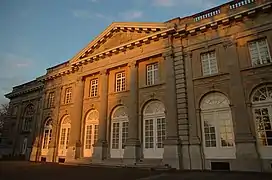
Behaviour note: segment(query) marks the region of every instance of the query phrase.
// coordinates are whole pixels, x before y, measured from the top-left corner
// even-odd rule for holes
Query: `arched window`
[[[268,84],[260,87],[255,90],[252,94],[252,102],[253,114],[255,122],[256,131],[258,139],[258,143],[260,147],[260,151],[261,156],[266,157],[272,157],[271,153],[272,143],[272,84]]]
[[[231,110],[229,105],[229,101],[226,96],[221,93],[215,93],[211,93],[205,96],[202,100],[200,104],[201,114],[203,138],[204,153],[206,158],[235,158],[235,154],[236,152],[235,147],[233,127],[232,117]]]
[[[45,125],[44,123],[43,138],[42,151],[42,155],[46,155],[48,151],[50,142],[51,142],[52,136],[52,119],[48,118],[50,119],[46,120]]]
[[[23,121],[22,128],[23,131],[31,131],[32,121],[33,123],[34,114],[35,110],[34,109],[34,105],[31,104],[27,106],[25,110]]]
[[[114,158],[119,158],[123,157],[124,150],[124,146],[126,141],[128,137],[128,126],[129,120],[128,122],[127,108],[124,106],[120,106],[116,108],[115,108],[112,114],[111,119],[111,157]]]
[[[84,157],[91,157],[93,152],[93,146],[97,140],[98,138],[98,132],[99,116],[99,112],[96,110],[91,110],[87,115],[85,121],[85,126],[84,151]]]
[[[143,114],[143,130],[144,150],[144,157],[147,158],[162,158],[164,149],[163,148],[163,141],[165,140],[166,136],[166,125],[165,112],[165,108],[163,104],[159,101],[152,101],[147,104],[144,109]]]
[[[67,115],[65,116],[64,116],[61,122],[60,132],[59,149],[59,153],[58,151],[59,156],[66,156],[67,148],[68,150],[69,140],[71,125],[71,121],[69,116]]]

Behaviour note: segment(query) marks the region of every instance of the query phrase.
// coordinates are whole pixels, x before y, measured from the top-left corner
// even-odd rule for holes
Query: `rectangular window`
[[[95,125],[94,128],[94,146],[97,141],[98,139],[98,125]]]
[[[166,138],[166,122],[165,118],[158,118],[157,121],[157,148],[163,148],[163,143]]]
[[[272,114],[272,108],[268,106],[269,107],[263,107],[254,109],[254,112],[256,123],[257,134],[260,142],[262,146],[272,146],[272,120],[270,114]]]
[[[116,73],[116,77],[115,86],[116,87],[115,91],[118,92],[125,91],[126,89],[126,81],[125,72],[123,71],[124,72],[120,72]]]
[[[201,54],[202,70],[204,76],[209,75],[210,75],[218,73],[217,61],[215,51],[210,51],[212,52],[203,53]]]
[[[123,122],[122,125],[122,149],[124,149],[126,141],[128,137],[128,122]]]
[[[32,116],[30,117],[25,117],[23,124],[23,131],[30,131],[31,130],[32,120],[33,117]]]
[[[65,91],[65,99],[64,103],[66,104],[71,103],[72,93],[72,88],[70,87],[68,88],[66,88]]]
[[[146,149],[150,149],[154,148],[154,134],[153,119],[147,119],[149,120],[145,120],[145,147]]]
[[[221,147],[230,147],[234,146],[234,140],[232,128],[233,126],[231,120],[231,118],[228,112],[220,112],[220,118],[218,120],[220,124],[220,135]]]
[[[113,130],[112,135],[112,149],[119,149],[119,123],[114,123],[112,124],[113,126],[112,132]]]
[[[64,128],[62,128],[61,131],[60,145],[60,149],[63,149],[65,141],[66,129]]]
[[[68,149],[69,141],[70,132],[70,128],[67,128],[67,132],[66,143],[66,149]]]
[[[272,62],[271,59],[269,48],[268,44],[266,39],[260,39],[258,40],[249,42],[248,45],[248,46],[250,53],[252,64],[254,66],[264,64],[270,63]]]
[[[210,122],[209,121],[213,119],[213,114],[205,114],[204,116],[203,114],[204,125],[205,147],[214,147],[218,146],[216,144],[216,133],[215,126]]]
[[[158,83],[159,77],[158,71],[159,71],[158,67],[158,63],[152,63],[154,64],[150,64],[146,66],[146,76],[147,80],[146,81],[147,85],[153,85]]]
[[[54,106],[54,92],[50,92],[48,95],[47,107],[49,108]]]
[[[48,136],[49,130],[45,130],[44,135],[43,148],[43,149],[47,149],[48,147],[47,146]]]
[[[92,134],[92,125],[88,125],[86,128],[86,136],[85,149],[91,149]]]
[[[96,97],[98,94],[98,79],[94,79],[90,81],[90,97]]]

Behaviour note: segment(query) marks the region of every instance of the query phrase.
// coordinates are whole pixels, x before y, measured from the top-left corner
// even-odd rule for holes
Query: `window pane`
[[[218,73],[217,62],[215,51],[211,51],[211,52],[201,54],[201,58],[202,66],[203,75],[210,75]]]
[[[256,125],[256,129],[258,136],[260,144],[264,146],[271,146],[272,144],[271,139],[272,141],[272,128],[271,126],[272,122],[271,120],[272,114],[269,113],[272,112],[272,108],[271,107],[264,107],[262,108],[254,109],[254,113]],[[270,108],[270,111],[269,109]]]
[[[145,120],[145,147],[146,149],[153,148],[154,146],[154,136],[153,132],[154,134],[153,120],[151,119],[149,120]]]
[[[266,39],[262,39],[258,40],[251,42],[248,43],[248,46],[253,66],[262,64],[271,63],[271,59],[269,49],[268,44]]]

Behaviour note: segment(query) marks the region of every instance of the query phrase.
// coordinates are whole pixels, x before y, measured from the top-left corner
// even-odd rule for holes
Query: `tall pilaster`
[[[99,162],[107,158],[107,147],[108,147],[106,135],[107,133],[107,119],[108,99],[108,71],[106,70],[104,70],[100,72],[100,84],[101,82],[100,91],[100,101],[99,120],[98,137],[98,141],[95,143],[94,148],[94,152],[92,156],[92,161],[95,162]]]
[[[201,150],[200,138],[198,134],[198,129],[197,129],[199,121],[197,118],[197,113],[195,104],[194,89],[193,83],[192,64],[192,52],[186,52],[188,53],[184,53],[184,60],[185,68],[184,68],[186,79],[186,88],[187,100],[188,116],[188,120],[189,128],[188,126],[189,134],[189,142],[188,146],[189,154],[188,156],[183,158],[184,169],[185,168],[185,164],[190,165],[188,166],[190,167],[186,166],[186,169],[202,169],[202,165]],[[183,146],[184,150],[185,149],[187,148]],[[187,158],[187,162],[185,161]]]
[[[174,68],[174,61],[172,49],[170,49],[169,52],[164,53],[163,55],[165,60],[165,64],[166,84],[165,93],[167,97],[165,98],[166,114],[166,134],[167,136],[165,141],[164,142],[164,146],[163,163],[169,165],[173,168],[181,169],[180,168],[180,146],[178,134],[177,112],[176,97],[175,75]]]
[[[140,155],[140,143],[138,137],[138,67],[137,62],[134,61],[129,64],[130,72],[130,101],[128,113],[129,118],[128,133],[128,137],[127,141],[125,145],[124,157],[124,161],[128,164],[132,164],[136,162],[139,159]]]
[[[42,114],[43,104],[44,100],[43,91],[41,91],[41,95],[38,99],[37,106],[37,114],[36,118],[37,118],[34,126],[33,137],[32,149],[31,150],[30,161],[38,161],[39,153],[39,146],[40,136],[41,132],[39,131],[43,131],[42,128],[43,127]]]
[[[71,109],[71,132],[69,140],[69,145],[66,157],[66,161],[70,161],[79,158],[81,147],[80,136],[81,124],[82,114],[84,85],[84,78],[80,77],[76,80],[75,89],[73,92],[74,98],[73,97],[74,103]]]
[[[53,111],[52,118],[53,123],[52,132],[52,140],[50,144],[49,145],[49,156],[52,156],[52,162],[57,162],[58,150],[60,131],[61,122],[60,119],[59,114],[61,103],[61,101],[62,87],[57,87],[55,93],[55,103],[54,105],[55,107]]]
[[[234,169],[239,170],[257,170],[259,166],[258,157],[254,138],[251,131],[250,124],[249,120],[250,120],[246,104],[242,79],[240,71],[239,62],[237,51],[237,43],[231,41],[224,44],[225,52],[229,59],[228,67],[230,74],[230,92],[232,104],[232,115],[234,123],[235,138],[236,146],[236,160],[233,166]]]

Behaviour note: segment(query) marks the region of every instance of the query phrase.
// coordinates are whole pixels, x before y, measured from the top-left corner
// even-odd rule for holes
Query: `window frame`
[[[90,81],[89,96],[90,97],[97,97],[98,95],[98,87],[99,85],[98,78],[93,78],[95,79],[91,79]],[[94,82],[96,83],[93,83]]]
[[[121,92],[126,91],[126,72],[124,71],[120,71],[116,73],[115,74],[115,92]],[[120,74],[122,75],[120,77],[116,77]],[[118,82],[120,81],[120,86],[118,86]]]
[[[70,104],[72,101],[72,87],[69,87],[65,88],[64,105],[65,104]]]
[[[47,104],[47,108],[49,108],[54,107],[55,99],[55,92],[50,92],[48,93]]]
[[[155,85],[159,83],[159,62],[152,62],[154,63],[147,64],[146,67],[146,85],[149,86]],[[151,81],[149,78],[149,72],[151,76],[150,75]],[[150,67],[151,67],[151,69],[147,69]],[[156,68],[154,67],[157,66]]]
[[[202,52],[200,54],[200,60],[201,64],[202,76],[210,76],[218,74],[219,72],[218,62],[217,57],[217,52],[215,49],[213,50]],[[215,62],[216,72],[212,72],[211,65],[212,64],[211,61],[214,60],[215,60]],[[204,68],[205,62],[203,61],[208,61],[208,64],[205,64],[209,66],[208,67],[209,72],[207,73],[205,73]],[[207,54],[208,56],[208,58],[207,59],[203,59],[203,55],[204,55]],[[211,58],[210,55],[212,53],[214,53],[214,59]]]
[[[249,55],[250,61],[252,67],[263,66],[261,65],[271,64],[272,62],[271,52],[268,40],[267,41],[267,37],[261,37],[263,38],[254,39],[247,42],[247,47]],[[268,53],[268,55],[270,62],[264,63],[263,64],[263,60],[259,57],[261,57],[261,55],[259,51],[259,42],[263,40],[265,40]],[[252,57],[252,56],[250,48],[250,43],[254,43],[257,44],[257,49],[258,57],[260,61],[260,64],[254,64]]]

